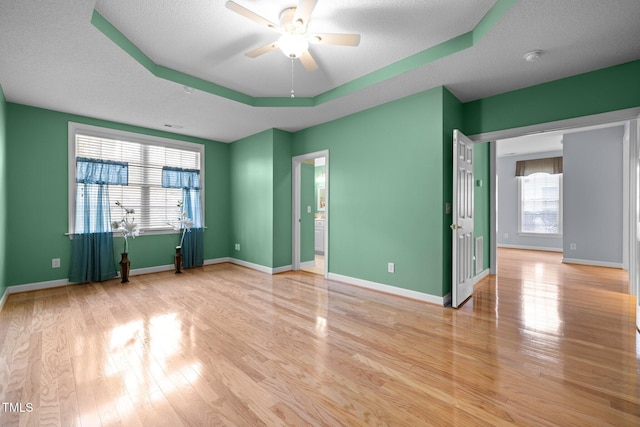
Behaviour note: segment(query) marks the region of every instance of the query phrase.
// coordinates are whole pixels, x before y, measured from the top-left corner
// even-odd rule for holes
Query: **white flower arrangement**
[[[139,226],[135,221],[135,217],[133,216],[135,213],[134,209],[129,209],[121,205],[121,204],[118,200],[114,203],[119,207],[124,210],[125,213],[123,217],[120,221],[115,221],[111,224],[113,231],[120,232],[124,240],[124,253],[128,253],[128,237],[136,238],[141,232]]]
[[[187,212],[183,209],[183,205],[182,201],[178,201],[177,206],[179,211],[179,215],[178,220],[176,224],[170,224],[175,230],[179,232],[181,236],[180,243],[179,247],[181,248],[183,244],[185,233],[190,231],[190,229],[193,225],[193,221],[187,217]]]

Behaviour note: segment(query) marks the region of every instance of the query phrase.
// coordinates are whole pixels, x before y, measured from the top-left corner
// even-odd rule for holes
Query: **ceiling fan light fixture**
[[[278,47],[280,48],[284,55],[290,58],[298,58],[309,48],[309,43],[307,39],[303,36],[299,34],[287,34],[282,35],[278,40]]]

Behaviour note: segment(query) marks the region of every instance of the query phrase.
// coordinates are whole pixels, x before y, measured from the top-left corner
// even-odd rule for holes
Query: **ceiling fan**
[[[294,59],[299,59],[304,67],[309,71],[317,70],[318,66],[309,50],[309,44],[324,44],[346,46],[358,46],[360,41],[360,34],[329,34],[323,33],[307,34],[309,20],[318,0],[300,0],[298,6],[288,7],[280,12],[280,24],[278,25],[233,1],[226,1],[226,7],[231,10],[282,35],[276,41],[245,53],[249,58],[254,58],[266,53],[279,49],[288,57]]]

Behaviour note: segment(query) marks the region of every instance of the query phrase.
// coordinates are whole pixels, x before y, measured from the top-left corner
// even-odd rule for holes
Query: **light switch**
[[[311,213],[311,206],[307,206],[307,213]]]

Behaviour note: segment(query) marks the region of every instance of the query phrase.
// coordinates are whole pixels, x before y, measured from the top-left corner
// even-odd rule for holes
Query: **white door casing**
[[[301,250],[300,243],[301,235],[300,222],[302,213],[300,204],[301,194],[301,163],[306,160],[321,158],[325,158],[325,197],[326,201],[324,227],[324,255],[325,259],[324,266],[324,277],[327,277],[329,269],[329,232],[329,150],[325,150],[317,152],[297,156],[292,158],[292,270],[300,270],[301,266],[300,258]]]
[[[472,294],[474,281],[473,262],[474,240],[473,242],[474,205],[473,142],[459,131],[454,129],[453,142],[453,204],[452,209],[453,221],[451,225],[452,233],[452,306],[456,308],[461,306]]]

